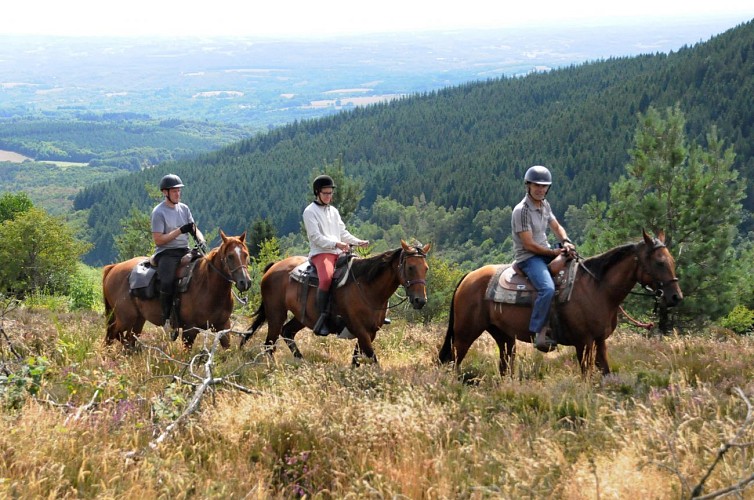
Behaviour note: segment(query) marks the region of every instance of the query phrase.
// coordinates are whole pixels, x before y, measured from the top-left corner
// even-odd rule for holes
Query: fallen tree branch
[[[717,465],[723,458],[729,449],[733,447],[742,447],[747,445],[738,442],[742,435],[751,424],[754,419],[754,414],[751,403],[742,390],[737,387],[733,389],[743,400],[747,407],[747,414],[744,421],[732,439],[721,446],[713,463],[712,463],[704,476],[693,490],[691,494],[691,498],[700,500],[705,499],[711,499],[735,491],[739,491],[754,481],[754,474],[747,477],[732,486],[702,496],[703,487]]]
[[[174,376],[175,380],[194,386],[195,390],[191,400],[181,415],[169,425],[165,429],[158,437],[149,443],[150,449],[155,449],[172,435],[174,431],[194,413],[200,408],[201,401],[206,392],[214,385],[223,384],[248,394],[260,394],[260,392],[248,388],[229,380],[229,377],[215,377],[213,373],[215,356],[221,339],[231,331],[228,330],[211,333],[207,337],[213,337],[212,343],[208,350],[205,346],[197,355],[193,356],[191,360],[187,365],[189,375],[201,381],[195,384],[180,377]],[[247,362],[242,366],[248,366]]]

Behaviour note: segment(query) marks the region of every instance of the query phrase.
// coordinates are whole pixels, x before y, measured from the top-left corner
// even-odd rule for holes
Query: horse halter
[[[637,281],[646,289],[652,292],[656,297],[661,298],[664,294],[664,289],[668,284],[679,281],[679,278],[675,277],[665,282],[655,278],[651,271],[648,268],[645,262],[637,256],[637,261],[639,265],[637,267],[637,274],[639,273],[649,276],[651,284],[648,284],[641,280],[641,276],[637,276]],[[657,251],[666,248],[665,244],[656,238],[653,241],[653,245],[651,248],[647,248],[647,258]]]
[[[423,253],[422,249],[415,245],[416,254],[406,255],[406,251],[402,249],[401,252],[399,262],[399,279],[402,285],[407,292],[410,287],[417,284],[426,285],[426,280],[424,279],[409,280],[406,276],[406,262],[408,257],[416,257],[426,259],[426,254]]]

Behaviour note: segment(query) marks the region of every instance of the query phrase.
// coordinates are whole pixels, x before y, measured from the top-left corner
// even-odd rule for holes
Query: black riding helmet
[[[174,174],[168,174],[163,177],[160,182],[159,187],[161,191],[164,190],[179,187],[184,187],[181,178]]]
[[[314,179],[313,184],[313,192],[316,197],[323,188],[328,187],[335,189],[335,185],[333,180],[330,176],[326,175],[319,175]]]
[[[525,182],[529,183],[529,182],[542,185],[548,185],[548,186],[552,184],[552,176],[550,172],[547,168],[543,166],[535,165],[528,169],[525,175]]]

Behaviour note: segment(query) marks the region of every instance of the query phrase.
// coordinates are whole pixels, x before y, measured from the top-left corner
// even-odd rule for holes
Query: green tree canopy
[[[690,319],[716,318],[728,312],[734,306],[736,282],[732,245],[743,213],[741,202],[745,195],[745,183],[733,168],[734,156],[732,149],[725,147],[714,126],[706,136],[706,149],[696,143],[686,144],[684,115],[677,106],[667,109],[664,115],[650,107],[640,118],[630,162],[626,168],[626,175],[611,185],[609,205],[603,218],[597,217],[586,223],[586,248],[599,251],[639,238],[642,229],[655,232],[665,230],[667,245],[676,260],[677,273],[685,298],[678,310],[679,317]],[[587,211],[593,215],[598,214],[593,201]]]
[[[33,207],[33,203],[27,194],[23,192],[15,193],[11,193],[5,192],[0,197],[0,223],[14,218],[18,214],[28,211]]]
[[[90,245],[77,240],[72,229],[60,218],[50,216],[42,210],[33,208],[11,219],[0,223],[0,261],[4,263],[0,269],[0,290],[6,291],[15,296],[23,297],[32,292],[43,290],[50,292],[66,293],[76,272],[79,261]]]

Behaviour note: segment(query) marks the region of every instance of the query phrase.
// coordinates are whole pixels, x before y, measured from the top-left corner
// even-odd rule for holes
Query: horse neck
[[[380,273],[376,275],[369,281],[355,280],[360,282],[376,295],[375,302],[384,302],[388,300],[397,289],[400,284],[400,259],[395,259],[395,262],[391,262],[390,265],[385,267]]]
[[[195,272],[202,281],[212,286],[216,289],[231,288],[231,283],[224,275],[225,271],[222,266],[221,259],[218,252],[212,252],[205,257],[206,258],[200,260],[195,270]]]
[[[639,265],[636,247],[634,247],[634,252],[629,252],[607,269],[604,275],[601,288],[603,293],[613,302],[620,305],[637,283],[637,274]]]

